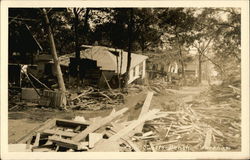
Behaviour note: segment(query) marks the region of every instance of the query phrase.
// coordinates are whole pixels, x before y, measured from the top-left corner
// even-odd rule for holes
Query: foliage
[[[150,51],[154,51],[166,57],[171,60],[179,61],[184,68],[185,64],[189,62],[192,56],[189,53],[190,48],[195,47],[202,56],[201,62],[209,60],[214,63],[215,67],[221,76],[226,79],[240,74],[241,50],[241,43],[240,39],[241,29],[241,11],[237,8],[133,8],[133,28],[131,36],[133,40],[132,49],[133,52],[140,50],[142,53]],[[86,8],[77,8],[79,18],[78,29],[79,45],[85,44],[94,45],[102,45],[110,47],[128,50],[129,24],[129,12],[131,8],[89,8],[90,11],[87,23],[85,22]],[[75,46],[74,17],[74,8],[51,8],[48,13],[53,31],[58,54],[74,53]],[[41,45],[45,52],[49,53],[49,47],[47,31],[45,29],[41,11],[39,8],[9,8],[9,20],[10,32],[14,32],[11,25],[23,23],[28,25],[32,33]],[[222,64],[221,62],[228,62]]]

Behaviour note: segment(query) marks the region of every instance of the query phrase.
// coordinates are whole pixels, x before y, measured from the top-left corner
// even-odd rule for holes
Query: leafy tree
[[[207,60],[213,63],[218,70],[219,73],[224,77],[228,77],[226,72],[230,71],[227,67],[234,63],[233,61],[240,63],[240,12],[237,12],[237,10],[230,8],[223,9],[219,8],[204,8],[199,10],[201,13],[197,17],[195,37],[194,35],[195,41],[193,45],[197,49],[199,57],[199,80],[201,83],[201,72],[202,70],[201,65],[203,61]],[[223,64],[219,62],[225,61],[225,60],[233,63],[229,63]],[[234,66],[238,66],[235,63]],[[214,53],[213,55],[210,53]]]
[[[183,51],[188,49],[190,45],[191,45],[193,41],[193,37],[192,36],[194,23],[196,19],[194,18],[192,10],[181,8],[168,8],[166,9],[159,9],[158,15],[159,21],[160,19],[159,26],[161,29],[162,27],[162,39],[165,39],[165,42],[170,46],[175,46],[178,48],[179,54],[179,60],[181,64],[182,71],[182,75],[185,81],[185,61],[184,63],[185,56],[183,55]]]
[[[232,83],[236,81],[240,82],[240,74],[241,52],[241,14],[239,9],[235,8],[226,8],[224,9],[219,11],[227,15],[226,20],[219,23],[218,22],[218,26],[220,26],[223,28],[220,35],[216,37],[214,41],[214,45],[212,47],[213,53],[214,51],[214,56],[213,60],[218,63],[225,72],[223,75],[219,70],[220,75],[222,75],[222,79],[226,82],[228,83]],[[226,63],[219,63],[221,62],[228,62]]]

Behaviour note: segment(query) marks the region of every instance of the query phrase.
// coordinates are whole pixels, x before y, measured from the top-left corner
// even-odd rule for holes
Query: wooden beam
[[[79,142],[75,142],[71,140],[67,139],[64,139],[57,136],[50,136],[49,139],[49,141],[51,141],[57,145],[62,147],[69,148],[77,150],[80,150],[81,146],[80,148],[80,144]]]
[[[33,75],[31,73],[27,73],[39,83],[47,89],[52,91],[53,90],[48,87],[38,79]]]
[[[102,71],[102,76],[103,76],[106,83],[108,87],[112,94],[114,94],[114,92],[113,92],[111,87],[107,79],[106,78],[106,77],[103,73]]]
[[[135,152],[141,152],[141,151],[135,143],[134,143],[130,140],[125,140],[133,149]]]
[[[108,139],[107,140],[99,141],[96,145],[96,147],[92,150],[94,151],[98,151],[102,152],[109,151],[111,152],[116,150],[112,148],[108,150],[105,148],[105,146],[108,147],[111,145],[111,146],[116,143],[117,143],[120,138],[123,139],[123,136],[127,135],[129,132],[145,121],[149,118],[150,118],[156,114],[160,110],[153,110],[147,113],[139,119],[131,123],[131,124],[126,127],[122,129],[116,134],[112,136]],[[137,151],[137,148],[139,152],[139,148],[135,147],[134,149],[136,148]]]
[[[36,137],[35,141],[33,145],[34,147],[39,146],[40,137],[40,133],[38,132],[36,136]]]
[[[128,108],[124,108],[106,117],[102,118],[98,121],[97,122],[92,124],[89,126],[84,130],[80,133],[71,139],[74,140],[72,141],[78,142],[83,139],[87,137],[88,134],[93,132],[103,126],[109,123],[114,119],[124,113],[128,110]]]
[[[138,118],[139,119],[148,112],[152,98],[154,93],[152,92],[148,92],[147,96],[142,107],[140,114]],[[138,132],[141,132],[143,127],[143,124],[139,125],[135,130]]]
[[[75,128],[79,126],[82,126],[82,130],[83,129],[90,125],[91,123],[88,121],[82,122],[70,120],[58,119],[56,119],[56,125],[59,126],[67,127],[71,128]]]
[[[63,131],[59,130],[47,129],[43,131],[42,134],[49,135],[49,136],[54,135],[59,135],[63,137],[66,137],[71,138],[77,135],[77,133]]]
[[[212,138],[212,134],[213,130],[211,129],[209,129],[206,134],[206,135],[203,147],[202,148],[206,150],[209,149],[209,148],[211,144]]]
[[[154,93],[152,92],[148,92],[147,96],[142,107],[140,114],[138,118],[139,119],[146,113],[148,112],[152,98]]]
[[[103,135],[100,133],[90,133],[89,136],[89,146],[88,144],[89,148],[94,148],[95,144],[103,138]]]
[[[157,110],[154,110],[150,111],[142,116],[141,118],[133,122],[129,125],[121,130],[116,134],[108,139],[111,141],[116,141],[122,137],[126,135],[139,125],[146,121],[146,120],[151,118],[153,116],[158,112],[160,111]]]

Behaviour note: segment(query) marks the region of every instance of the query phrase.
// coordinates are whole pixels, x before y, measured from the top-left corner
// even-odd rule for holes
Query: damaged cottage
[[[101,88],[110,86],[112,88],[118,88],[120,82],[122,87],[125,83],[124,79],[127,66],[127,52],[121,50],[100,46],[90,46],[84,45],[80,48],[86,48],[80,52],[80,58],[79,67],[77,64],[77,60],[74,56],[74,53],[61,56],[59,58],[60,65],[67,68],[68,79],[70,84],[76,82],[77,77],[78,75],[83,86],[89,85],[93,85],[97,86]],[[131,63],[129,73],[129,77],[128,84],[129,84],[136,80],[145,78],[146,70],[146,62],[147,56],[132,53],[131,58]]]

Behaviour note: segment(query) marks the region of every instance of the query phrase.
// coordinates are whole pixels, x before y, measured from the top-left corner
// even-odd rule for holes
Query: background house
[[[170,60],[172,59],[168,57],[167,54],[158,54],[148,53],[149,59],[147,63],[147,69],[148,77],[149,79],[153,79],[161,77],[164,77],[171,81],[171,76],[179,74],[178,73],[179,65],[177,64],[179,63],[174,60]]]

